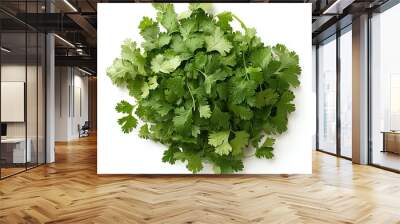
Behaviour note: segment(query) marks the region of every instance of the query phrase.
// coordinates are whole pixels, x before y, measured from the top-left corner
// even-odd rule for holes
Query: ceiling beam
[[[96,71],[97,61],[95,57],[87,56],[55,56],[55,65],[58,66],[72,66],[83,67],[87,67],[94,71]]]
[[[87,21],[87,19],[80,14],[76,14],[74,13],[72,14],[67,14],[67,16],[83,29],[88,36],[92,38],[96,38],[97,34],[97,30]]]
[[[326,8],[323,12],[323,14],[342,14],[344,10],[345,9],[354,2],[356,1],[354,0],[336,0]]]

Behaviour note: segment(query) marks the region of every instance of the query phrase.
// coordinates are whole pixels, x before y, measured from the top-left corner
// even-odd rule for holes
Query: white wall
[[[25,77],[26,75],[26,71],[30,74],[34,72],[36,75],[36,67],[32,66],[27,66],[26,68],[24,63],[24,65],[14,64],[7,64],[1,66],[1,81],[7,82],[10,81],[24,82],[26,83]],[[25,137],[25,122],[7,122],[7,133],[8,137]],[[27,95],[29,97],[36,97],[36,89],[31,93],[28,92]],[[28,114],[28,120],[29,122],[34,119],[29,115],[33,115],[29,113]],[[3,110],[7,110],[7,108],[0,108]],[[33,125],[28,125],[29,128]],[[33,100],[28,100],[29,102]],[[36,115],[35,113],[35,117],[36,119]]]
[[[83,125],[88,119],[88,78],[81,72],[75,68],[69,67],[56,67],[56,80],[55,87],[56,85],[55,98],[55,120],[56,125],[55,138],[56,141],[67,141],[79,138],[78,125]]]

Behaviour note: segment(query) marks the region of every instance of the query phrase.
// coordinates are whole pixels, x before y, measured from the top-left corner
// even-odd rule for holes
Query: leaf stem
[[[192,99],[193,107],[192,105],[194,112],[196,110],[195,101],[195,100],[192,93],[190,88],[187,82],[186,83],[186,84]]]
[[[195,69],[202,74],[206,79],[207,77],[207,75],[205,73],[198,69]]]
[[[247,27],[241,19],[234,14],[232,14],[232,17],[236,19],[240,24],[243,29],[247,32],[248,27],[247,29]]]

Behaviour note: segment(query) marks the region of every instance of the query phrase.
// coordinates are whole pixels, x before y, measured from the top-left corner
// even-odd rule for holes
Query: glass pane
[[[37,50],[38,42],[38,37],[36,32],[28,32],[27,35],[27,83],[27,97],[26,101],[27,105],[27,136],[28,150],[30,147],[30,159],[27,164],[28,168],[33,167],[37,165],[38,155],[38,142],[37,144],[38,121],[37,117],[38,113],[37,101],[38,95],[37,81],[38,77],[38,69],[37,65],[38,61],[38,48]]]
[[[400,50],[400,34],[398,31],[398,21],[400,21],[400,5],[396,5],[390,9],[380,14],[374,15],[372,21],[372,78],[371,82],[372,86],[372,111],[371,115],[372,123],[372,163],[393,169],[400,170],[400,106],[399,102],[400,92],[400,64],[398,58],[398,53]]]
[[[352,34],[351,30],[341,35],[340,40],[340,70],[341,68],[340,76],[340,109],[341,131],[341,155],[351,158],[352,156]]]
[[[320,150],[326,151],[332,153],[336,153],[336,41],[334,36],[332,40],[326,43],[319,46],[318,51],[318,63],[319,67],[318,74],[318,108],[319,117],[318,128],[318,144]]]
[[[38,66],[38,75],[37,79],[38,83],[38,140],[38,163],[41,164],[45,163],[45,61],[46,57],[45,50],[45,35],[40,33],[38,36],[39,40],[38,41],[38,61],[39,59]]]
[[[1,124],[2,133],[1,140],[1,155],[2,177],[8,176],[25,170],[26,162],[31,162],[31,151],[28,143],[28,150],[26,150],[26,132],[25,105],[26,83],[26,36],[25,32],[15,33],[3,33],[1,35],[1,44],[4,50],[1,51],[2,56],[1,61]]]

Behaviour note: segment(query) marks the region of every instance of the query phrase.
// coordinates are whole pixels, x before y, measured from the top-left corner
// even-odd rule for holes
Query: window
[[[345,157],[352,158],[352,37],[351,26],[349,26],[341,31],[340,42],[340,154]]]
[[[318,50],[318,98],[318,149],[324,151],[332,153],[336,153],[336,90],[336,36],[333,36],[324,43],[320,44]]]
[[[400,21],[400,5],[397,5],[379,14],[375,14],[371,19],[371,54],[371,94],[370,102],[371,106],[370,117],[371,122],[370,129],[372,145],[370,155],[371,162],[376,165],[396,170],[400,170],[400,82],[400,66],[398,54],[400,51],[400,34],[398,31],[398,21]]]
[[[45,50],[45,35],[8,15],[0,12],[0,16],[9,23],[0,23],[0,39],[1,55],[0,60],[1,104],[0,108],[1,116],[1,127],[2,137],[0,147],[0,178],[4,178],[37,166],[45,162],[45,62],[46,55]],[[45,2],[37,1],[32,2],[18,2],[18,13],[34,13],[41,12],[42,8],[40,6]],[[13,5],[16,2],[1,2],[0,6],[9,4]]]

